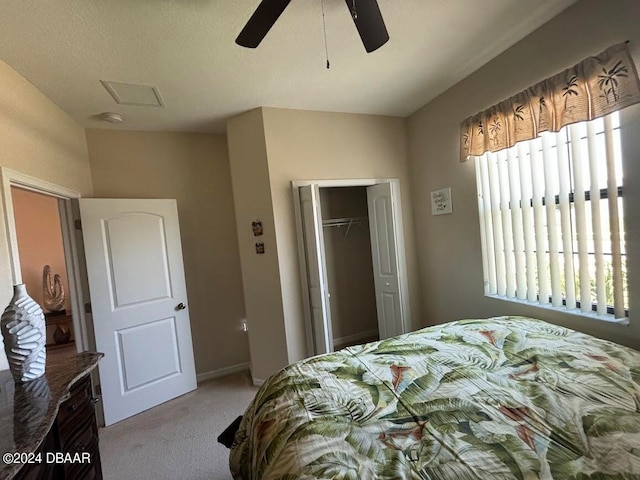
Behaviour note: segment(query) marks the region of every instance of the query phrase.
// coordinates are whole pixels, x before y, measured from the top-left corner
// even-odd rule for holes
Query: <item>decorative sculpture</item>
[[[52,279],[51,269],[49,265],[45,265],[43,269],[43,301],[45,309],[51,312],[57,312],[61,311],[64,304],[65,296],[64,290],[61,278],[59,274],[55,274]]]
[[[0,321],[0,327],[4,341],[4,346],[10,369],[16,382],[26,382],[40,377],[45,373],[46,350],[45,344],[46,335],[44,315],[40,306],[28,295],[24,284],[14,285],[14,294],[9,304],[2,315]]]

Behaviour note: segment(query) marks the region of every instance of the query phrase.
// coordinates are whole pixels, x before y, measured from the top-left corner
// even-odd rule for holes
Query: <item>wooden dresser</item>
[[[48,354],[45,376],[38,380],[14,386],[12,412],[8,410],[7,399],[0,407],[1,420],[0,433],[3,454],[10,453],[15,456],[8,465],[4,460],[0,465],[0,479],[33,480],[39,479],[84,480],[103,479],[98,444],[98,431],[95,415],[95,403],[97,399],[93,396],[90,372],[94,369],[102,355],[96,353],[64,354]],[[12,414],[11,425],[6,420]],[[4,381],[5,388],[11,383]]]

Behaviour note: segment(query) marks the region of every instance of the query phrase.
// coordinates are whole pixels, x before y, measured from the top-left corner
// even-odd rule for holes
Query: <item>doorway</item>
[[[4,213],[13,285],[23,283],[22,269],[13,192],[15,188],[48,198],[57,205],[69,288],[69,300],[76,351],[102,351],[107,354],[93,373],[95,390],[103,400],[98,405],[99,423],[109,424],[173,398],[196,388],[196,382],[176,204],[175,200],[113,199],[80,199],[80,193],[0,166],[0,196],[4,202]],[[116,331],[112,318],[106,318],[105,312],[114,312],[125,318]],[[169,212],[159,211],[151,206],[164,204]],[[145,314],[134,307],[148,307]],[[105,422],[100,421],[104,412]]]
[[[392,337],[406,332],[411,323],[410,317],[399,179],[357,179],[353,180],[293,181],[292,185],[297,232],[308,350],[311,355],[330,352],[348,345]]]
[[[87,329],[83,300],[85,294],[81,280],[81,265],[78,259],[83,257],[82,243],[77,237],[79,231],[75,229],[72,199],[80,198],[80,193],[43,180],[2,167],[0,171],[0,184],[5,216],[7,241],[9,246],[10,265],[13,285],[25,283],[23,278],[13,192],[36,195],[45,201],[53,213],[57,208],[57,230],[61,236],[61,239],[66,277],[66,298],[64,304],[65,318],[57,318],[47,322],[47,348],[57,348],[54,335],[59,323],[67,328],[61,326],[62,334],[58,333],[59,343],[79,352],[90,349],[90,334]],[[29,292],[32,297],[38,301],[37,287],[32,287],[36,289]],[[66,343],[67,329],[71,342]],[[53,279],[57,272],[54,266]]]
[[[45,315],[46,331],[46,350],[61,349],[75,349],[75,343],[69,285],[59,210],[58,198],[15,186],[11,186],[11,191],[18,249],[20,253],[20,264],[22,280],[29,294],[41,307]]]

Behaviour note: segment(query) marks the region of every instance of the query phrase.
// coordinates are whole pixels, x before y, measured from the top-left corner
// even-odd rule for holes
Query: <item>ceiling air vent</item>
[[[102,84],[118,104],[127,105],[165,107],[157,87],[108,81],[101,80]]]

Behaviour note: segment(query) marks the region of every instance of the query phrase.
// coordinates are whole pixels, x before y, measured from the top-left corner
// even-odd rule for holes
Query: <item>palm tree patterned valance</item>
[[[640,102],[640,83],[635,65],[628,50],[627,42],[610,47],[599,55],[587,58],[578,64],[534,85],[504,101],[466,119],[461,125],[461,161],[465,161],[470,156],[478,156],[488,151],[494,152],[511,147],[520,141],[534,139],[543,131],[558,131],[565,125],[601,117],[636,103]]]

